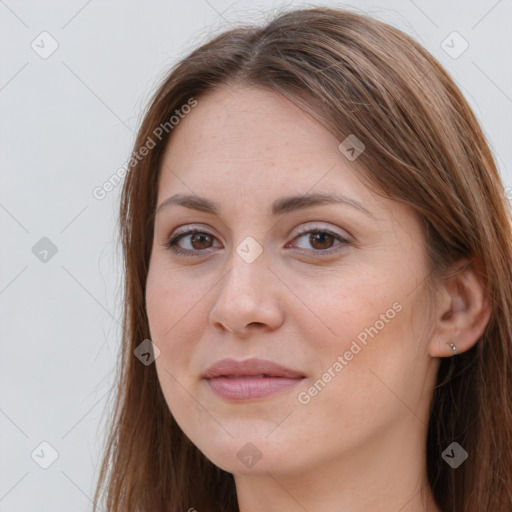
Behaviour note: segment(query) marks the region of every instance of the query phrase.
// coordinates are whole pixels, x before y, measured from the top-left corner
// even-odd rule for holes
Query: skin
[[[158,205],[174,193],[194,194],[219,204],[220,214],[216,215],[173,204],[158,210],[146,291],[151,338],[161,352],[155,363],[165,400],[181,428],[207,458],[234,475],[241,512],[280,511],[439,511],[432,499],[425,472],[425,447],[430,402],[440,357],[453,356],[447,340],[451,338],[460,352],[471,348],[483,331],[490,311],[482,296],[482,285],[470,267],[453,280],[439,282],[437,300],[433,304],[423,287],[428,271],[425,241],[420,220],[409,206],[377,196],[357,178],[357,168],[337,148],[341,141],[300,109],[276,93],[246,86],[229,86],[201,97],[193,111],[175,127],[165,152],[158,190]],[[228,357],[242,360],[253,357],[268,359],[302,372],[307,377],[293,389],[251,402],[230,403],[216,395],[201,375],[213,362]],[[372,216],[344,203],[302,208],[274,218],[269,207],[275,199],[296,194],[334,191],[359,201]],[[395,303],[402,307],[367,343],[338,373],[332,367],[365,329],[374,325]],[[166,244],[179,227],[198,227],[211,237],[193,243],[189,234],[178,244],[197,256],[177,255]],[[251,264],[244,260],[235,250],[250,235],[264,250]],[[331,379],[307,404],[299,402],[298,395],[307,391],[331,367]],[[261,457],[250,469],[239,460],[236,453],[250,441]],[[343,244],[334,236],[315,243],[309,234],[298,234],[298,228],[331,230],[349,242]]]

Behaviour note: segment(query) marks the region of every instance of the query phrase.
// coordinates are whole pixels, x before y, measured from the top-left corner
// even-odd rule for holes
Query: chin
[[[288,444],[280,442],[276,439],[267,439],[265,435],[259,436],[249,432],[245,435],[241,435],[231,438],[226,434],[216,444],[212,437],[207,437],[210,441],[207,447],[204,443],[205,435],[202,436],[203,443],[197,443],[198,448],[210,461],[223,470],[234,474],[253,475],[265,475],[269,473],[293,473],[300,470],[301,464],[296,455],[290,458],[290,453],[294,453]]]

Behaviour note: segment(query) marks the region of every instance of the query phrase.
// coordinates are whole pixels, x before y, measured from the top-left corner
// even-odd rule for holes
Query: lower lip
[[[287,390],[295,386],[303,380],[303,378],[259,377],[238,377],[236,378],[220,377],[207,379],[210,386],[215,393],[226,400],[235,401],[243,401],[262,398]]]

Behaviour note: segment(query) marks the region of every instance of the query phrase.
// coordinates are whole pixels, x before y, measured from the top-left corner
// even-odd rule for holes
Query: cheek
[[[150,267],[146,288],[146,305],[151,341],[160,349],[160,356],[155,360],[159,376],[165,384],[164,388],[173,387],[176,383],[171,376],[181,381],[179,370],[187,365],[194,345],[194,338],[189,330],[194,327],[194,311],[190,306],[191,298],[185,293],[179,291],[180,286],[176,279],[170,279],[168,273],[159,270],[157,266]]]
[[[303,334],[303,339],[309,340],[309,356],[319,362],[313,378],[321,392],[314,389],[306,390],[312,402],[322,393],[323,408],[331,401],[337,414],[345,415],[342,409],[338,410],[337,393],[348,394],[352,397],[346,399],[353,413],[359,410],[363,414],[368,404],[375,408],[382,399],[392,395],[379,377],[393,389],[398,388],[406,392],[409,385],[405,376],[409,373],[412,361],[417,360],[420,349],[421,330],[419,325],[415,328],[415,313],[422,308],[414,294],[407,295],[410,290],[404,276],[398,275],[378,271],[325,281],[306,296],[311,309],[307,315],[293,314],[296,321],[302,322],[297,327]],[[311,311],[319,311],[315,316]],[[330,392],[322,391],[328,387]]]
[[[415,377],[410,370],[409,362],[411,355],[406,348],[408,344],[407,314],[403,309],[397,312],[393,309],[388,323],[378,317],[381,313],[386,314],[388,301],[386,296],[380,306],[376,303],[364,310],[346,310],[337,317],[332,317],[334,327],[341,335],[329,338],[329,343],[317,343],[313,354],[319,358],[321,370],[313,375],[308,385],[296,399],[301,404],[296,419],[300,417],[300,410],[310,419],[310,427],[318,429],[326,444],[345,448],[375,435],[377,431],[392,423],[408,412],[401,401],[414,404],[415,390]]]
[[[147,280],[146,291],[146,308],[148,319],[151,339],[161,352],[155,362],[157,374],[163,395],[169,409],[177,422],[184,431],[188,431],[191,423],[201,417],[201,411],[196,409],[196,403],[191,397],[189,390],[193,389],[192,374],[188,371],[195,349],[196,340],[200,339],[200,328],[197,319],[198,311],[192,306],[197,303],[198,299],[194,300],[196,294],[189,294],[182,292],[183,286],[178,279],[169,278],[169,273],[159,269],[155,266],[150,269]]]
[[[146,286],[146,309],[151,333],[156,343],[156,339],[170,343],[174,340],[176,335],[183,331],[183,325],[197,314],[197,307],[204,292],[201,288],[190,283],[187,279],[168,268],[165,264],[156,258],[151,263]]]
[[[321,275],[319,280],[309,276],[293,279],[298,300],[292,299],[293,309],[290,313],[294,321],[300,321],[303,331],[309,333],[306,339],[329,350],[335,345],[338,350],[348,349],[352,340],[357,339],[362,343],[371,338],[373,333],[388,331],[391,324],[396,323],[395,319],[400,316],[401,304],[399,300],[401,297],[399,277],[388,276],[379,269],[341,269],[337,272]]]

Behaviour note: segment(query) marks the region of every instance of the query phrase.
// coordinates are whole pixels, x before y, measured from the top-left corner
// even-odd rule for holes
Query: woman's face
[[[164,156],[158,191],[158,207],[173,196],[181,195],[158,209],[146,293],[151,339],[161,352],[155,366],[168,407],[184,432],[213,463],[232,473],[296,474],[350,460],[353,465],[363,457],[368,462],[392,446],[398,455],[404,443],[423,444],[432,388],[435,381],[436,360],[427,355],[427,345],[431,332],[427,297],[423,285],[428,272],[424,239],[418,218],[408,206],[379,197],[359,181],[354,163],[338,147],[341,141],[289,101],[270,91],[238,86],[218,90],[198,99],[198,105],[175,126]],[[277,370],[266,363],[247,367],[221,366],[215,378],[204,377],[212,365],[228,358],[240,362],[255,358],[275,363],[291,371]]]

